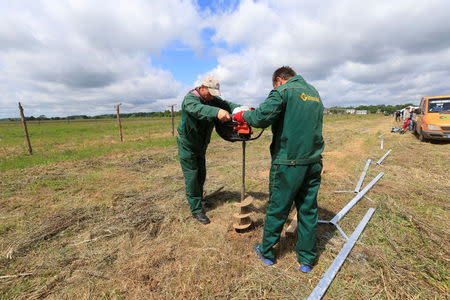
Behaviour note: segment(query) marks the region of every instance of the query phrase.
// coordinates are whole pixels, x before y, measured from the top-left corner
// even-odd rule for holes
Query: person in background
[[[408,107],[404,109],[403,113],[404,123],[402,128],[402,132],[400,133],[405,133],[408,128],[410,121],[411,116],[410,111],[410,107]]]
[[[178,133],[177,139],[179,160],[185,180],[185,192],[193,217],[201,223],[206,224],[211,222],[204,212],[202,207],[203,193],[203,188],[206,177],[206,167],[205,156],[207,147],[210,141],[215,118],[224,122],[231,121],[230,112],[241,105],[226,101],[221,98],[219,81],[214,76],[207,76],[201,85],[188,92],[182,103],[182,109],[181,120],[177,129]]]
[[[410,113],[410,121],[408,125],[408,130],[411,131],[413,130],[414,124],[416,120],[416,117],[415,108],[411,108]]]
[[[297,210],[298,230],[298,237],[296,250],[297,258],[302,272],[310,272],[317,257],[316,243],[318,214],[317,196],[321,181],[322,161],[322,154],[324,147],[324,141],[322,135],[323,111],[324,107],[318,92],[290,67],[284,66],[274,71],[272,78],[273,89],[263,103],[256,110],[249,110],[235,114],[233,119],[239,122],[246,122],[251,126],[262,128],[272,126],[273,137],[270,149],[272,160],[269,181],[269,198],[266,208],[266,214],[262,242],[255,247],[255,252],[265,265],[273,265],[275,258],[273,248],[278,242],[284,225],[294,201]]]
[[[400,115],[400,111],[397,110],[395,113],[395,120],[396,122],[400,122],[401,120]]]

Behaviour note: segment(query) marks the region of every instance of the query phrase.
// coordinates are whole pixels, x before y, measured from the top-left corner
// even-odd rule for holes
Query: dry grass
[[[272,135],[266,131],[259,140],[249,143],[247,149],[247,191],[255,198],[252,218],[256,226],[248,233],[238,234],[232,229],[234,208],[232,203],[238,201],[241,181],[241,145],[216,139],[210,145],[207,156],[207,195],[224,186],[221,192],[210,198],[213,207],[207,212],[213,222],[205,227],[191,218],[184,194],[184,181],[177,159],[176,147],[152,148],[141,150],[127,150],[89,159],[7,171],[1,173],[0,226],[0,276],[27,273],[33,275],[0,279],[0,294],[2,299],[73,298],[213,299],[295,299],[307,297],[343,246],[344,240],[328,225],[320,225],[318,239],[319,259],[311,275],[300,274],[295,255],[295,237],[283,237],[276,248],[277,265],[265,268],[253,253],[253,246],[261,240],[265,205],[268,198],[269,143]],[[393,149],[382,167],[371,165],[364,186],[382,170],[385,174],[368,195],[375,203],[363,199],[342,219],[341,226],[349,236],[369,207],[377,207],[376,212],[326,294],[325,299],[396,299],[400,298],[439,299],[448,298],[450,236],[448,227],[450,186],[447,169],[450,162],[450,143],[421,143],[411,134],[402,135],[388,133],[394,124],[389,117],[371,116],[366,118],[335,120],[325,123],[324,134],[327,143],[324,156],[325,171],[319,197],[320,219],[330,219],[352,198],[350,194],[335,194],[333,190],[353,190],[368,157],[376,161],[389,149]],[[384,133],[384,150],[380,149],[379,135]]]

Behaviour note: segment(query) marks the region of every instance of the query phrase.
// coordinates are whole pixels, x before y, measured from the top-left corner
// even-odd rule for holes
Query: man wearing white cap
[[[177,137],[179,159],[185,179],[185,184],[186,196],[188,200],[193,217],[203,224],[207,224],[211,222],[204,212],[202,207],[203,187],[206,177],[205,155],[207,147],[209,143],[215,119],[226,122],[231,120],[230,113],[240,105],[223,100],[220,96],[220,86],[218,81],[214,76],[209,76],[204,79],[201,85],[190,91],[185,97],[182,103],[182,116],[178,128],[178,139]]]

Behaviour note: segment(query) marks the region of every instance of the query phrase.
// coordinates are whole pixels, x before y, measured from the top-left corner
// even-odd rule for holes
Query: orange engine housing
[[[234,127],[234,129],[238,134],[249,135],[253,134],[253,132],[251,128],[248,124],[249,123],[243,122],[245,123],[238,123],[237,126]]]

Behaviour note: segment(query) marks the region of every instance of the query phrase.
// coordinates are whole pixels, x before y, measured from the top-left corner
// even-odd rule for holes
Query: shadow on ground
[[[224,191],[223,188],[219,188],[218,190],[204,197],[207,203],[204,210],[210,211],[219,207],[228,202],[240,202],[241,193],[237,191]],[[335,236],[339,236],[339,234],[334,226],[327,224],[320,224],[319,222],[317,230],[317,247],[318,259],[323,252],[327,249],[327,245]],[[282,235],[279,242],[274,249],[277,260],[285,256],[285,255],[296,251],[297,238],[297,234]],[[253,219],[252,230],[263,227],[266,208],[266,202],[262,205],[251,205],[251,210],[259,214],[263,214],[262,218]],[[335,213],[319,206],[319,219],[324,220],[330,220],[334,217]],[[247,193],[255,199],[263,200],[268,199],[269,195],[268,193],[258,192]],[[290,224],[292,219],[289,217],[285,224]]]
[[[228,202],[233,203],[231,202],[236,202],[236,203],[240,202],[241,198],[241,193],[236,191],[229,191],[221,189],[217,191],[205,196],[204,199],[207,203],[206,207],[206,211],[210,211],[215,209],[219,207]],[[254,199],[258,199],[262,200],[268,198],[268,193],[256,192],[246,193],[254,198]],[[259,210],[252,205],[252,210],[259,211]]]
[[[320,224],[319,222],[317,229],[317,240],[316,244],[317,250],[317,261],[321,255],[327,248],[326,246],[330,241],[334,237],[339,234],[334,226],[330,226],[329,224]],[[297,237],[297,230],[294,234],[290,234],[282,235],[278,244],[276,247],[275,254],[277,258],[281,258],[288,254],[296,251]],[[319,207],[319,219],[324,220],[330,220],[334,217],[334,213],[324,208]],[[286,224],[290,224],[292,219],[289,218]]]

